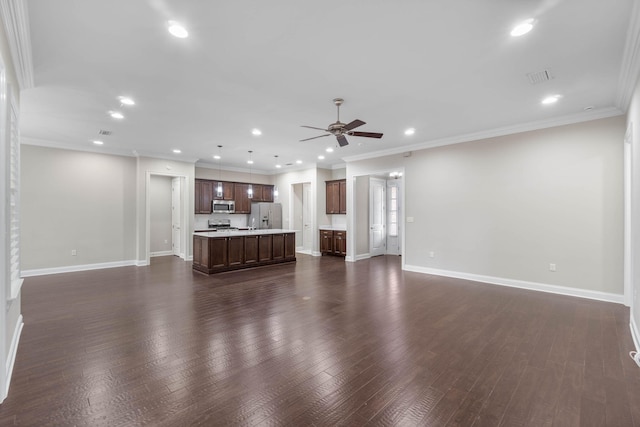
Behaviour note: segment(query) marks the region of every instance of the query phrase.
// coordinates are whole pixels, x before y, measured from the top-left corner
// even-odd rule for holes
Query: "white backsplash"
[[[246,227],[248,215],[244,214],[196,214],[194,221],[194,230],[202,230],[208,228],[208,221],[211,220],[229,219],[232,227]]]

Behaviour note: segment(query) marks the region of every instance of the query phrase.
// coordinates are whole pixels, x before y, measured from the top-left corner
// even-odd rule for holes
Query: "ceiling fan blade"
[[[349,123],[344,126],[345,131],[346,130],[350,130],[363,125],[366,124],[365,122],[358,119],[356,119]]]
[[[301,127],[313,129],[319,130],[327,132],[330,132],[328,131],[330,130],[316,127],[302,125]]]
[[[322,135],[314,137],[303,139],[299,141],[301,142],[306,141],[318,138],[325,137],[330,135],[332,134],[325,134],[323,135]]]
[[[383,135],[382,133],[366,132],[361,132],[355,131],[353,132],[348,132],[348,135],[356,136],[361,137],[377,138],[381,138]]]
[[[348,142],[345,136],[343,135],[337,135],[336,137],[339,145],[342,147],[348,145]]]

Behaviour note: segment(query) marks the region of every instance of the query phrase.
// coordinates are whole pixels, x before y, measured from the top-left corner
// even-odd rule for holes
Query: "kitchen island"
[[[193,237],[193,269],[208,274],[267,265],[290,262],[295,262],[295,230],[277,229],[260,229],[256,230],[236,230],[209,232],[194,232]]]

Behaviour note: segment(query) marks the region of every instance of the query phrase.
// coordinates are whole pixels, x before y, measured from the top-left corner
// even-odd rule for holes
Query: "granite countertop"
[[[329,230],[342,231],[346,231],[346,226],[342,226],[326,225],[321,225],[320,227],[319,225],[319,230]]]
[[[207,237],[228,237],[239,236],[262,235],[274,234],[291,233],[295,233],[297,230],[283,229],[258,229],[254,230],[236,230],[204,232],[194,232],[194,236]]]

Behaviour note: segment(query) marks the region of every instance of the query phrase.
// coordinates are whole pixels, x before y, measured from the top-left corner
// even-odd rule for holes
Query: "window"
[[[15,299],[18,296],[23,280],[20,276],[20,237],[19,212],[20,202],[19,198],[20,194],[19,188],[20,176],[20,156],[19,133],[19,125],[18,121],[19,113],[13,94],[10,99],[8,121],[8,134],[9,138],[8,145],[8,195],[9,205],[7,211],[9,231],[8,253],[9,255],[9,282],[7,287],[9,300]]]
[[[395,186],[389,186],[388,190],[389,190],[388,196],[389,200],[388,219],[388,235],[393,237],[398,236],[398,187],[394,185]]]

